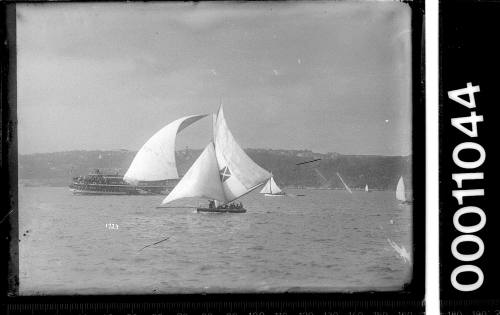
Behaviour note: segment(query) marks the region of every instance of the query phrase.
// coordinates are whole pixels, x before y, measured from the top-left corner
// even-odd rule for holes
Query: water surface
[[[404,262],[388,243],[388,237],[411,252],[411,206],[401,205],[395,200],[394,192],[353,192],[326,190],[287,190],[292,194],[306,194],[302,197],[265,197],[255,192],[241,198],[248,213],[242,214],[221,214],[199,213],[187,208],[156,209],[164,196],[74,196],[65,188],[39,187],[19,187],[19,215],[20,243],[19,248],[20,294],[140,294],[186,292],[256,292],[397,290],[411,280],[411,265]],[[197,205],[206,201],[193,199],[176,202],[179,206]],[[141,250],[145,246],[168,237],[168,240]],[[117,224],[119,229],[109,229],[106,224]]]

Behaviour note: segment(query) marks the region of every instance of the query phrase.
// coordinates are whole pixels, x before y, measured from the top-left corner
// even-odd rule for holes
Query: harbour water
[[[21,295],[66,294],[146,294],[214,292],[354,291],[377,290],[397,290],[411,280],[412,264],[405,262],[388,243],[387,238],[406,248],[411,254],[412,206],[398,204],[392,191],[353,192],[330,190],[287,190],[289,194],[305,196],[268,197],[252,192],[241,199],[248,212],[243,214],[221,214],[197,213],[191,208],[157,208],[164,196],[74,196],[65,188],[43,187],[19,187],[19,270]],[[193,199],[174,202],[179,206],[194,206],[207,201]],[[143,248],[166,238],[163,242]]]

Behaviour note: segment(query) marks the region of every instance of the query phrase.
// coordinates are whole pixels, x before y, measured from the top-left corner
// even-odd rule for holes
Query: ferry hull
[[[160,190],[151,190],[143,189],[136,187],[114,187],[110,188],[105,186],[94,185],[90,185],[92,189],[87,189],[84,187],[77,187],[80,185],[71,185],[69,189],[73,194],[78,195],[155,195],[162,194],[166,192],[166,190],[158,191]]]
[[[124,192],[112,191],[95,191],[85,190],[70,188],[70,190],[73,194],[78,195],[129,195],[133,193]]]

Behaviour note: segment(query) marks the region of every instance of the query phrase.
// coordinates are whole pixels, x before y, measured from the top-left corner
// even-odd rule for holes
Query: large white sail
[[[397,185],[396,192],[396,196],[397,200],[404,202],[406,201],[405,191],[405,187],[403,177],[400,177],[400,178]]]
[[[170,193],[163,201],[162,205],[178,199],[192,197],[200,197],[219,201],[223,203],[229,201],[226,197],[221,183],[218,164],[216,158],[214,144],[211,142],[204,150],[198,158]]]
[[[219,168],[221,180],[225,195],[229,201],[234,200],[241,196],[258,187],[268,180],[272,175],[255,163],[244,151],[239,145],[234,138],[228,127],[224,117],[222,106],[220,106],[214,125],[214,139],[215,151]]]
[[[271,177],[264,186],[260,193],[265,194],[278,194],[282,192],[282,191],[276,183],[273,177]]]
[[[352,194],[352,191],[347,185],[342,178],[338,172],[337,175],[341,181],[347,191]]]
[[[136,183],[139,181],[153,181],[171,179],[178,179],[178,175],[175,158],[175,142],[177,134],[185,128],[208,115],[191,115],[176,120],[164,127],[156,133],[141,147],[124,176],[124,180],[130,183]]]

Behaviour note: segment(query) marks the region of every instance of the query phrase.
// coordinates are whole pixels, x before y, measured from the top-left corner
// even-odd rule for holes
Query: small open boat
[[[197,212],[219,213],[245,213],[246,211],[246,209],[242,208],[238,209],[222,208],[197,208]]]

